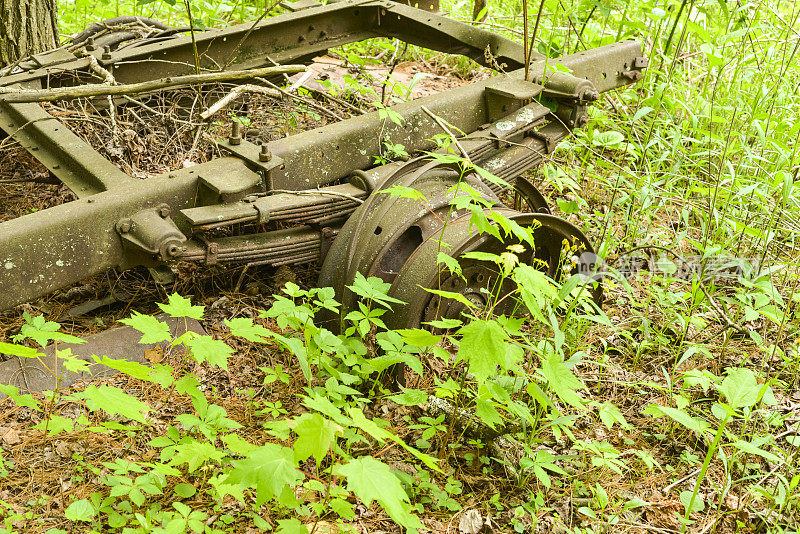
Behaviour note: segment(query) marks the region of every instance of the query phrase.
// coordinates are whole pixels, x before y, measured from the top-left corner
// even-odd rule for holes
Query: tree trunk
[[[58,46],[57,0],[0,0],[0,65],[11,63],[22,57],[41,52]]]

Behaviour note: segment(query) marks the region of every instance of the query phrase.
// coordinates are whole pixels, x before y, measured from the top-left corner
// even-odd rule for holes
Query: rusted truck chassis
[[[389,319],[390,326],[414,326],[440,316],[458,316],[463,307],[453,301],[441,301],[421,287],[434,287],[459,292],[480,306],[498,278],[491,268],[478,262],[463,263],[463,278],[443,273],[435,261],[443,240],[451,257],[473,250],[501,251],[504,245],[491,237],[470,232],[469,214],[449,213],[453,187],[460,179],[476,188],[505,215],[523,225],[535,226],[536,245],[520,256],[526,263],[542,260],[554,275],[567,246],[591,252],[592,246],[577,227],[551,214],[543,197],[522,174],[542,161],[554,146],[588,121],[587,108],[602,93],[637,81],[647,64],[639,43],[626,41],[549,60],[534,54],[530,64],[530,81],[524,79],[524,47],[506,38],[428,11],[388,0],[345,0],[323,6],[307,0],[289,5],[294,11],[248,24],[196,33],[196,51],[189,33],[166,34],[113,50],[86,39],[82,46],[56,50],[28,58],[0,81],[0,126],[77,195],[78,200],[0,223],[0,309],[5,310],[109,270],[190,261],[206,264],[260,264],[279,265],[322,262],[319,284],[334,286],[345,310],[354,307],[354,295],[347,290],[357,272],[380,277],[392,284],[391,294],[404,302]],[[194,74],[196,58],[202,72],[252,70],[253,76],[274,65],[305,65],[327,49],[375,37],[391,37],[430,49],[464,55],[501,73],[488,79],[392,107],[403,117],[402,125],[383,120],[383,134],[412,154],[437,148],[430,139],[444,130],[435,117],[453,126],[468,159],[515,186],[515,205],[502,206],[503,187],[451,165],[423,157],[374,166],[381,149],[379,113],[370,113],[257,146],[235,133],[218,143],[226,157],[145,179],[131,178],[41,107],[41,89],[69,90],[84,84],[99,85],[98,72],[109,71],[119,85]],[[427,202],[372,193],[396,184],[416,188],[425,194]],[[250,229],[219,236],[219,228]],[[570,74],[545,67],[557,63],[566,66]]]

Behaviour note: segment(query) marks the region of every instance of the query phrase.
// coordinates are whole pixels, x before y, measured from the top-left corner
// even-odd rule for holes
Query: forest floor
[[[718,165],[717,189],[705,169],[703,137],[711,128],[678,105],[652,128],[653,146],[644,139],[648,128],[630,119],[654,102],[641,86],[609,96],[598,105],[594,122],[528,175],[563,216],[584,230],[618,274],[605,280],[602,311],[550,315],[555,324],[503,325],[500,345],[523,347],[521,358],[483,385],[462,353],[466,337],[444,336],[427,345],[404,333],[401,353],[414,355],[405,375],[405,393],[398,394],[390,379],[351,354],[335,365],[303,363],[297,354],[311,349],[312,332],[284,319],[326,300],[313,290],[319,267],[255,267],[240,277],[241,268],[179,264],[172,283],[157,284],[146,269],[108,273],[0,315],[0,343],[27,331],[53,332],[33,316],[61,324],[60,333],[84,337],[129,324],[147,336],[163,330],[135,319],[163,313],[198,319],[208,337],[230,348],[203,348],[168,337],[143,353],[158,377],[133,366],[112,377],[82,382],[55,394],[0,399],[0,532],[262,532],[400,532],[403,528],[436,533],[540,532],[723,533],[798,532],[800,517],[800,403],[796,265],[793,227],[797,148],[788,144],[785,170],[718,178],[724,173],[779,159],[768,152],[754,158],[753,132],[729,161]],[[201,136],[186,109],[204,109],[230,87],[208,92],[177,91],[120,107],[113,125],[106,111],[83,104],[47,108],[129,175],[144,177],[216,158],[213,137],[227,134],[232,120],[245,120],[248,137],[265,140],[320,126],[367,108],[391,69],[397,93],[413,99],[487,76],[421,55],[390,65],[386,54],[365,65],[351,64],[345,51],[318,59],[314,77],[336,84],[349,106],[309,94],[282,102],[256,96],[213,122]],[[0,160],[0,222],[73,199],[68,188],[47,182],[48,172],[11,141],[4,140]],[[477,429],[439,411],[436,398],[478,413]],[[361,339],[353,332],[346,338],[373,356],[392,338],[373,333]],[[686,54],[676,77],[695,85],[693,55]],[[261,453],[275,476],[253,474]],[[715,257],[715,276],[692,276]],[[277,297],[289,283],[292,305]],[[358,461],[377,458],[394,478],[374,465]],[[647,166],[640,161],[643,143],[650,150]],[[348,78],[357,80],[360,89],[347,91]],[[353,475],[353,466],[365,467],[364,478]],[[487,383],[508,393],[486,393]],[[282,340],[303,339],[301,348]]]

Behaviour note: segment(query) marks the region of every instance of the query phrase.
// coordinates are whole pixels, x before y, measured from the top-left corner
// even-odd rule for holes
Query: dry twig
[[[130,84],[111,85],[99,84],[90,84],[73,87],[64,87],[45,89],[27,90],[5,87],[0,88],[0,98],[8,102],[19,103],[45,102],[90,97],[116,95],[128,95],[166,89],[187,85],[206,83],[227,82],[257,78],[279,74],[303,72],[307,68],[302,65],[286,65],[248,70],[215,72],[180,76]]]

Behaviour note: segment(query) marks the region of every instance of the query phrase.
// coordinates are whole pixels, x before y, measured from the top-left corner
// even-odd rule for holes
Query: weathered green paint
[[[209,263],[228,261],[267,261],[272,264],[316,260],[358,203],[347,198],[364,198],[397,169],[398,163],[375,169],[373,163],[381,148],[375,133],[381,124],[377,111],[269,143],[270,159],[259,158],[259,148],[246,142],[227,147],[233,156],[145,180],[129,177],[36,104],[12,104],[0,98],[0,127],[16,139],[78,195],[79,200],[0,224],[0,309],[5,309],[112,268],[156,263],[168,259],[152,252],[169,243],[173,255]],[[269,18],[261,22],[198,33],[197,43],[206,68],[250,68],[306,61],[328,48],[377,36],[393,37],[440,51],[463,54],[487,65],[486,52],[512,72],[393,107],[404,119],[402,126],[386,121],[384,133],[411,152],[434,148],[429,139],[442,130],[420,107],[424,106],[469,135],[462,142],[474,160],[509,180],[536,164],[584,118],[588,95],[628,85],[646,65],[639,43],[627,41],[548,61],[568,66],[573,75],[542,79],[546,62],[537,56],[530,67],[535,83],[522,81],[522,46],[503,37],[425,11],[386,0],[347,0]],[[165,40],[126,47],[103,59],[99,51],[90,52],[124,84],[191,72],[194,63],[190,35],[180,35]],[[61,51],[21,63],[23,72],[0,78],[0,86],[19,84],[56,87],[90,79],[89,59]],[[248,221],[274,220],[317,225],[215,240],[201,239],[203,228]],[[314,198],[286,193],[264,198],[241,198],[264,189],[303,190],[324,187]],[[560,120],[531,98],[538,96],[552,103]],[[136,229],[127,236],[129,226],[153,221],[153,228]],[[341,183],[355,174],[352,185]],[[385,213],[390,221],[399,214]]]

